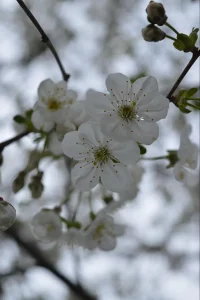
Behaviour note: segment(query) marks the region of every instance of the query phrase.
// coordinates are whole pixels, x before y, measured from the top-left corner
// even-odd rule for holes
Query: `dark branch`
[[[28,131],[26,131],[8,140],[1,143],[0,144],[0,154],[4,149],[4,148],[13,143],[19,140],[25,136],[27,136],[30,132]]]
[[[24,0],[16,0],[31,21],[39,32],[41,34],[42,42],[44,42],[52,53],[59,67],[62,74],[64,80],[67,81],[70,77],[70,75],[66,73],[66,72],[61,61],[57,52],[49,38],[40,25],[36,19],[23,1]]]
[[[36,245],[32,242],[28,242],[23,239],[22,239],[17,230],[12,227],[5,232],[12,237],[18,244],[21,247],[35,259],[37,264],[45,268],[55,275],[58,278],[70,288],[72,292],[82,300],[98,300],[92,296],[84,289],[81,286],[74,283],[72,281],[62,274],[53,266],[51,264],[44,256]]]
[[[185,76],[191,68],[196,61],[200,56],[200,50],[197,49],[199,48],[194,48],[193,54],[191,59],[179,77],[170,91],[167,96],[168,99],[176,105],[175,98],[173,95],[173,94],[176,90]]]

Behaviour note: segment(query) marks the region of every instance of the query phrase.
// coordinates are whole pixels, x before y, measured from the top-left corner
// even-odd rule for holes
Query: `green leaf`
[[[147,150],[143,145],[140,144],[138,145],[140,149],[140,155],[142,155],[146,154]]]
[[[186,108],[184,107],[186,106],[182,107],[180,106],[179,108],[181,112],[185,113],[186,114],[190,113],[192,111]]]
[[[16,115],[16,117],[15,115],[13,119],[16,123],[23,124],[24,124],[26,120],[25,119],[24,117],[20,115]]]
[[[183,42],[179,40],[176,40],[173,44],[173,45],[177,50],[182,51],[184,50],[185,46]]]
[[[191,39],[193,43],[194,46],[198,38],[198,34],[199,28],[193,28],[192,31],[189,36]]]
[[[184,48],[183,50],[184,52],[188,52],[191,51],[194,46],[194,44],[192,40],[188,35],[181,33],[182,34],[177,34],[177,40],[182,42],[184,44]]]
[[[196,95],[196,93],[198,90],[198,88],[192,88],[187,91],[187,96],[188,98],[193,96],[195,93]]]

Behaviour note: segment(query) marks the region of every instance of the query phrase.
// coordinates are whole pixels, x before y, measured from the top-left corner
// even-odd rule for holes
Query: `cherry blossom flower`
[[[34,216],[31,223],[32,227],[33,233],[37,239],[45,243],[57,241],[60,238],[62,231],[61,221],[59,215],[57,214],[53,211],[44,209],[45,210],[42,210]]]
[[[197,168],[198,160],[198,149],[197,145],[192,142],[189,138],[191,131],[192,130],[191,125],[187,125],[182,131],[181,133],[180,140],[180,146],[177,154],[179,159],[177,163],[175,164],[174,169],[174,175],[176,180],[185,183],[189,183],[190,181],[190,170],[194,170]]]
[[[70,105],[73,104],[77,97],[77,93],[71,90],[67,90],[67,85],[65,81],[61,81],[57,83],[54,83],[51,79],[47,79],[42,82],[39,86],[38,91],[38,95],[39,99],[36,103],[34,109],[34,111],[38,111],[40,115],[44,118],[45,121],[58,123],[62,123],[65,119]]]
[[[16,217],[16,211],[14,207],[9,203],[8,202],[3,200],[4,199],[0,197],[0,231],[4,231],[8,229],[15,221]]]
[[[120,73],[110,74],[106,80],[106,85],[110,94],[106,94],[92,90],[89,90],[86,97],[85,106],[87,113],[91,115],[96,121],[100,121],[100,126],[102,133],[109,137],[120,141],[131,140],[131,139],[143,144],[152,144],[158,137],[159,133],[159,129],[156,122],[166,117],[169,105],[169,100],[158,92],[158,84],[156,78],[152,77],[152,76],[140,78],[132,84],[126,76]]]
[[[129,141],[122,143],[115,141],[104,136],[100,131],[99,124],[94,122],[89,122],[81,125],[78,131],[67,133],[64,138],[62,144],[64,154],[71,158],[78,161],[78,162],[72,170],[71,174],[73,183],[76,188],[83,191],[89,190],[96,186],[100,181],[106,190],[107,189],[111,191],[119,192],[125,189],[129,183],[131,176],[125,164],[135,164],[139,157],[140,153],[138,145],[133,141]]]
[[[115,224],[112,216],[105,214],[100,212],[86,231],[85,234],[85,247],[91,250],[98,248],[105,251],[109,251],[113,250],[116,246],[117,245],[117,241],[116,237],[123,235],[124,231],[124,226],[119,224]]]

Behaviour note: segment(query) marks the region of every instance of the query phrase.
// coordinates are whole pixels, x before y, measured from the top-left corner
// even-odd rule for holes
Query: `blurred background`
[[[145,171],[138,196],[116,214],[118,220],[126,225],[126,234],[118,240],[118,247],[113,251],[108,253],[96,250],[91,252],[79,248],[73,249],[66,245],[62,248],[49,245],[39,245],[44,254],[64,274],[74,281],[78,281],[101,300],[178,300],[199,299],[199,178],[198,171],[192,175],[193,187],[185,186],[174,180],[172,170],[166,170],[166,161],[150,162],[146,161],[143,165]],[[159,43],[147,43],[142,39],[141,29],[147,25],[145,9],[149,1],[139,0],[25,0],[26,3],[51,39],[63,62],[67,72],[71,74],[68,86],[78,92],[79,99],[83,100],[88,87],[102,91],[105,90],[105,79],[109,73],[120,72],[134,78],[144,74],[156,76],[161,89],[166,95],[192,55],[180,52],[173,48],[171,40],[165,40]],[[56,81],[61,80],[61,74],[50,52],[40,40],[40,36],[33,25],[21,9],[15,0],[0,0],[0,138],[1,142],[23,131],[23,126],[14,124],[12,116],[22,113],[33,106],[37,98],[37,88],[40,82],[49,77]],[[68,288],[47,270],[41,267],[5,232],[0,235],[0,300],[75,300]],[[45,172],[44,180],[45,190],[40,200],[33,200],[27,187],[15,195],[12,191],[12,184],[15,177],[26,165],[30,154],[35,148],[31,134],[21,141],[6,148],[4,152],[4,163],[1,169],[3,184],[0,195],[15,206],[22,229],[21,234],[26,241],[32,239],[29,223],[31,218],[39,208],[60,202],[64,196],[66,184],[66,170],[62,160],[56,161],[45,159],[40,166]],[[154,144],[148,147],[148,157],[165,155],[167,149],[178,149],[180,131],[186,123],[191,123],[193,130],[191,139],[199,145],[199,116],[197,111],[184,116],[172,103],[166,120],[159,121],[160,137]],[[188,34],[193,27],[199,27],[199,1],[179,0],[163,0],[168,17],[168,22],[181,32]],[[199,62],[197,62],[180,85],[184,88],[199,87]],[[166,26],[166,33],[173,35]],[[98,192],[95,201],[99,201]]]

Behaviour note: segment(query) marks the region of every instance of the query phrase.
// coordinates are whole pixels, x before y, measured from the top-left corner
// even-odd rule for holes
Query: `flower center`
[[[101,224],[97,227],[96,228],[93,234],[93,236],[94,240],[98,240],[101,239],[102,235],[103,237],[103,232],[105,229],[105,225],[103,224]]]
[[[95,166],[97,163],[103,164],[107,162],[111,155],[111,154],[107,146],[102,146],[104,147],[101,147],[95,150],[94,153],[95,163],[94,161]]]
[[[119,109],[118,114],[121,118],[127,122],[131,121],[136,118],[137,115],[133,107],[134,106],[135,106],[135,104],[133,105],[122,105]]]
[[[62,105],[62,103],[53,98],[50,98],[48,102],[48,109],[52,111],[55,111],[61,109]]]

